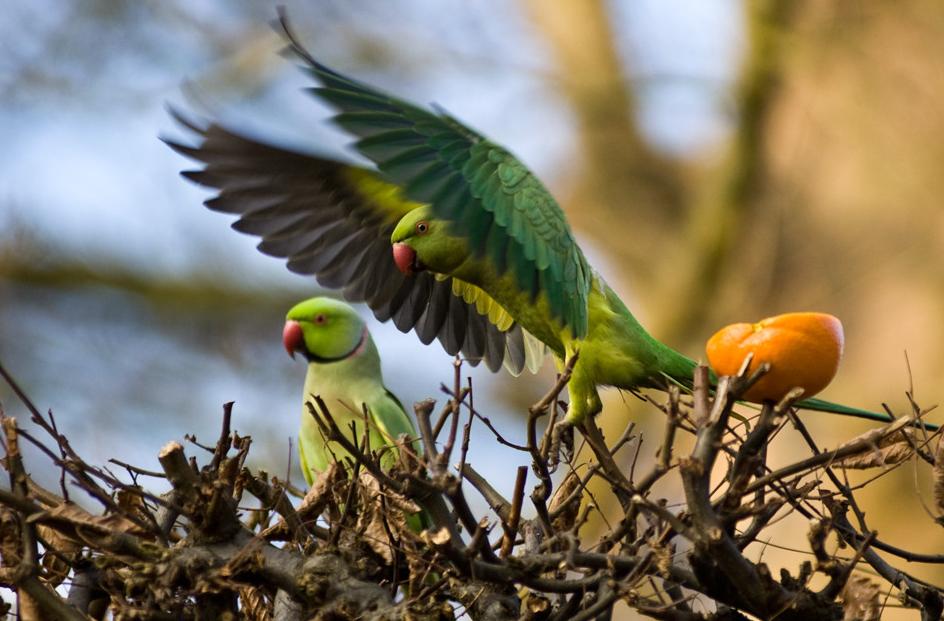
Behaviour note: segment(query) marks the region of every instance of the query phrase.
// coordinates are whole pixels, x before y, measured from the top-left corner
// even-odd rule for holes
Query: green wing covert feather
[[[164,142],[180,153],[204,164],[203,169],[181,173],[197,183],[220,191],[204,203],[212,210],[239,215],[232,228],[261,238],[258,248],[267,254],[286,259],[289,269],[299,274],[314,274],[323,286],[341,290],[347,300],[366,303],[380,321],[392,320],[403,333],[414,329],[424,345],[437,338],[450,355],[461,354],[474,365],[482,359],[493,372],[503,366],[516,374],[540,365],[519,324],[496,326],[485,313],[476,311],[476,301],[466,302],[461,293],[454,293],[452,279],[440,280],[425,272],[408,278],[398,271],[391,256],[390,236],[400,218],[420,204],[404,199],[402,189],[381,179],[375,171],[264,144],[213,124],[203,127],[171,111],[179,122],[199,137],[194,147],[170,140]]]
[[[386,439],[388,444],[396,444],[400,435],[404,434],[414,439],[418,435],[411,419],[406,413],[402,403],[387,389],[383,398],[373,403],[368,404],[368,410],[371,415],[372,422]]]
[[[304,447],[304,442],[300,440],[298,443],[297,452],[298,452],[300,464],[304,478],[309,487],[313,484],[314,480],[312,476],[311,464],[309,464]]]
[[[587,304],[592,274],[558,204],[539,180],[510,153],[443,112],[428,111],[349,78],[316,61],[286,32],[292,51],[308,65],[304,68],[323,86],[308,89],[339,112],[332,120],[339,126],[359,138],[354,147],[375,163],[388,179],[402,187],[409,200],[430,204],[436,216],[452,222],[453,233],[466,237],[477,256],[490,258],[500,273],[513,272],[518,286],[533,296],[545,293],[552,313],[579,338],[587,334]]]

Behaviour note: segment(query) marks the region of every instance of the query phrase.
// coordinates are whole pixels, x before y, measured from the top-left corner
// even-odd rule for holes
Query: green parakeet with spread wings
[[[354,309],[344,302],[324,297],[316,297],[297,303],[287,314],[283,334],[283,344],[290,355],[300,354],[308,361],[298,447],[302,470],[308,485],[334,461],[343,463],[350,455],[341,445],[326,438],[309,410],[308,404],[316,395],[323,400],[333,420],[342,432],[347,433],[353,428],[352,442],[360,444],[366,421],[370,452],[381,450],[381,464],[388,465],[396,461],[397,451],[385,449],[415,440],[417,435],[411,419],[399,401],[384,385],[379,355],[366,325]]]
[[[196,147],[169,142],[174,149],[205,164],[204,169],[182,173],[194,182],[220,190],[218,195],[205,203],[209,208],[238,215],[234,229],[262,237],[260,251],[287,259],[289,270],[315,275],[324,286],[340,288],[347,299],[366,302],[380,320],[392,319],[401,331],[415,330],[425,344],[437,338],[451,355],[459,353],[494,370],[503,365],[514,373],[536,368],[547,351],[562,365],[570,355],[580,352],[568,386],[570,401],[567,418],[576,425],[602,408],[597,387],[665,388],[671,381],[691,385],[695,362],[650,336],[615,293],[589,265],[556,201],[544,186],[514,155],[443,111],[424,109],[343,75],[317,62],[284,28],[290,49],[319,85],[309,91],[338,111],[332,121],[356,138],[355,149],[375,164],[376,169],[350,165],[257,142],[214,124],[203,126],[176,115],[179,121],[201,137]],[[888,416],[808,398],[798,406],[885,421]]]

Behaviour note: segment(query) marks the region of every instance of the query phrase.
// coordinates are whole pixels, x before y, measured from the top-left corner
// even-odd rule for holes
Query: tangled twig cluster
[[[163,472],[149,472],[122,462],[126,477],[84,460],[72,447],[51,414],[43,416],[1,367],[0,372],[25,404],[42,436],[2,416],[10,490],[0,490],[0,584],[15,591],[21,619],[250,619],[254,620],[448,618],[569,620],[605,619],[620,600],[650,618],[678,620],[765,619],[879,619],[885,593],[893,591],[901,605],[919,610],[923,619],[940,619],[944,592],[895,566],[898,561],[944,562],[944,556],[900,549],[881,540],[868,524],[843,469],[925,462],[933,469],[938,512],[944,510],[944,449],[917,421],[926,413],[913,402],[910,414],[829,451],[822,451],[791,407],[798,393],[745,415],[734,410],[739,397],[760,375],[723,378],[716,390],[709,390],[706,370],[700,369],[691,395],[672,388],[664,402],[653,401],[665,414],[665,426],[653,464],[640,472],[620,466],[620,451],[643,446],[633,425],[611,443],[591,419],[578,429],[585,449],[576,453],[557,398],[569,379],[569,366],[552,389],[529,410],[525,446],[507,441],[475,407],[457,360],[453,387],[442,386],[449,399],[437,414],[432,400],[415,404],[420,441],[402,439],[397,463],[335,423],[325,403],[314,398],[310,412],[326,435],[350,452],[354,461],[330,467],[295,504],[290,484],[245,466],[251,440],[231,430],[231,404],[224,408],[222,430],[215,446],[194,445],[208,456],[203,465],[173,441],[158,455]],[[792,511],[808,519],[807,543],[812,558],[777,576],[745,549],[764,540],[772,523]],[[512,498],[504,498],[468,461],[472,425],[487,424],[499,444],[525,455],[531,466],[518,467]],[[767,465],[767,447],[788,424],[808,443],[811,455],[774,470]],[[24,441],[35,446],[62,471],[58,490],[42,488],[28,476],[19,448]],[[590,527],[595,479],[616,499],[622,517],[600,532]],[[165,477],[170,491],[151,494],[139,481],[146,476]],[[674,490],[684,502],[672,505],[654,493],[655,486]],[[477,516],[469,495],[478,494],[491,510]],[[529,468],[537,480],[528,493]],[[71,499],[81,489],[83,505]]]

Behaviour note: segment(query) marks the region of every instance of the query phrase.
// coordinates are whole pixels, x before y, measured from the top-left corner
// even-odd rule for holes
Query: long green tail
[[[800,401],[795,404],[796,407],[803,409],[833,413],[875,421],[882,422],[890,422],[895,419],[886,413],[878,413],[851,407],[815,398],[809,398]],[[918,427],[922,427],[930,431],[937,431],[941,426],[924,421],[918,422],[916,421],[913,426]]]

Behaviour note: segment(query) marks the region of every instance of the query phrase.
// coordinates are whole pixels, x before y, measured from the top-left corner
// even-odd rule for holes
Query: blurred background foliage
[[[656,336],[697,358],[707,337],[723,324],[794,310],[821,310],[839,315],[846,327],[846,356],[839,376],[825,397],[876,410],[883,401],[902,413],[910,380],[922,405],[944,398],[944,177],[939,172],[944,156],[944,5],[935,0],[870,1],[634,0],[500,1],[320,0],[286,4],[299,36],[324,62],[422,103],[434,101],[519,154],[556,193],[593,263]],[[275,5],[248,1],[40,1],[7,6],[0,22],[0,357],[43,409],[51,407],[81,452],[153,466],[160,445],[187,432],[212,438],[223,401],[236,400],[236,426],[256,439],[255,459],[275,473],[290,468],[288,446],[297,425],[303,364],[285,359],[278,340],[285,309],[317,291],[317,286],[256,252],[250,239],[225,230],[226,219],[199,206],[206,194],[176,176],[188,164],[158,141],[157,134],[180,135],[163,110],[167,100],[281,144],[347,157],[344,139],[322,122],[326,112],[299,91],[307,80],[277,53],[281,42],[269,27]],[[941,547],[942,537],[922,506],[929,484],[906,466],[871,486],[863,502],[884,540]],[[435,394],[452,369],[443,351],[374,322],[390,387],[408,401]],[[550,368],[535,381],[472,371],[477,403],[511,440],[524,431],[517,417],[550,384]],[[469,455],[507,493],[520,456],[502,450],[482,431]],[[662,425],[659,417],[632,396],[610,394],[602,421],[613,435],[633,416],[642,432]],[[831,446],[869,427],[857,421],[806,414],[822,446]],[[9,414],[23,411],[3,385],[0,399]],[[785,437],[771,456],[802,448]],[[931,580],[941,572],[925,566],[915,571]]]

